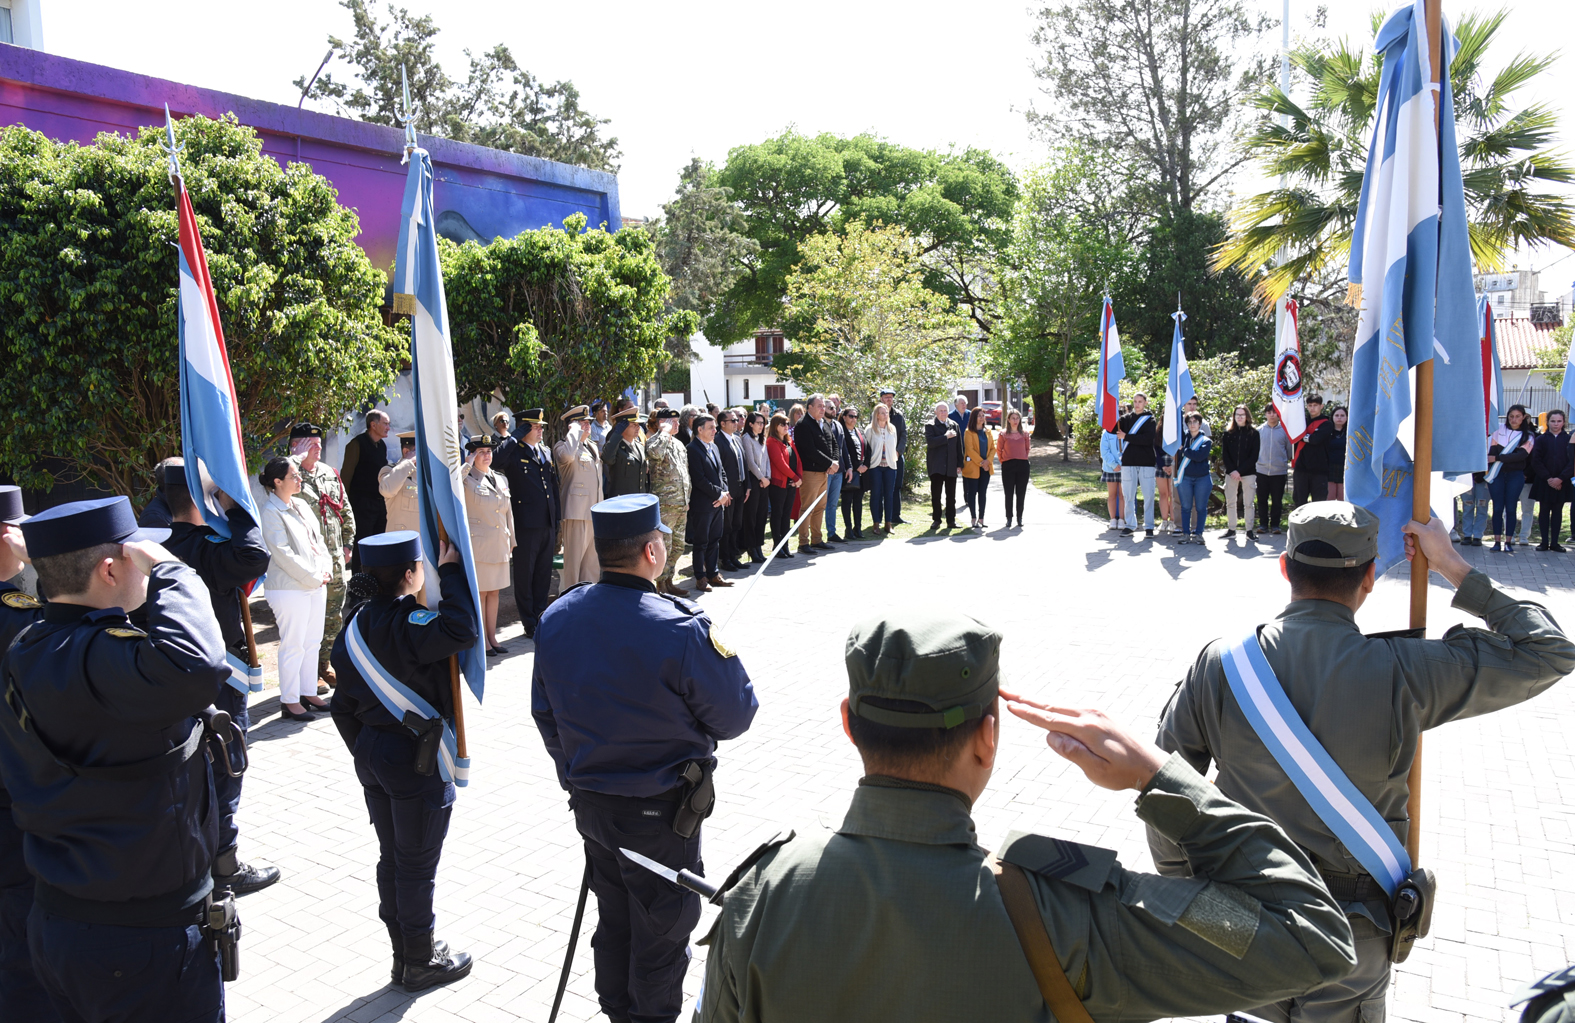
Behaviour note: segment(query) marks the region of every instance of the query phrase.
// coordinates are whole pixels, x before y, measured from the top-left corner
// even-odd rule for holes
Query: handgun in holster
[[[1436,879],[1432,871],[1425,868],[1416,868],[1402,881],[1390,903],[1391,931],[1391,962],[1402,963],[1409,955],[1417,938],[1427,936],[1430,930],[1431,914],[1436,894]]]
[[[687,839],[694,836],[703,820],[710,816],[715,807],[715,792],[713,778],[716,762],[715,758],[687,761],[680,770],[679,777],[685,785],[672,822],[672,830],[681,837]]]
[[[419,776],[431,776],[436,769],[442,734],[442,721],[440,717],[424,718],[415,712],[406,710],[401,724],[416,735],[417,743],[416,755],[414,761],[414,769]]]
[[[230,778],[240,778],[250,766],[245,734],[234,722],[230,713],[211,705],[198,713],[205,732],[204,742],[213,744],[208,746],[207,757],[210,763],[219,763]],[[235,766],[237,753],[240,767]],[[213,752],[216,746],[218,755]]]
[[[219,954],[223,981],[233,982],[239,979],[239,942],[241,935],[241,925],[235,906],[235,898],[232,892],[225,890],[221,896],[210,895],[204,909],[203,931],[205,935],[212,939]]]

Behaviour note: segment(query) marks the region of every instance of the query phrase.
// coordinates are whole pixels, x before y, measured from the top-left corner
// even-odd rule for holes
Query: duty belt
[[[1382,901],[1387,904],[1390,898],[1380,884],[1368,874],[1337,874],[1324,871],[1320,869],[1319,874],[1324,881],[1330,893],[1337,901],[1346,902]]]

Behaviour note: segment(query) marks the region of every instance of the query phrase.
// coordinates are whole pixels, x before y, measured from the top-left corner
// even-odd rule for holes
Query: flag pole
[[[1434,360],[1430,358],[1416,366],[1415,431],[1413,449],[1413,518],[1421,523],[1431,520],[1430,489],[1432,466]],[[1438,137],[1440,100],[1438,89],[1441,79],[1441,0],[1424,0],[1430,81],[1432,87],[1435,141]],[[1419,861],[1422,770],[1422,742],[1419,734],[1416,752],[1408,776],[1408,829],[1406,848],[1414,867]],[[1411,563],[1410,628],[1425,629],[1427,622],[1427,597],[1430,568],[1419,546]]]
[[[454,713],[454,726],[456,742],[456,756],[461,759],[468,758],[461,683],[457,655],[452,653],[448,659],[452,701]],[[449,538],[440,516],[434,515],[437,520],[440,544],[449,544]],[[476,607],[477,625],[481,624],[482,608]]]

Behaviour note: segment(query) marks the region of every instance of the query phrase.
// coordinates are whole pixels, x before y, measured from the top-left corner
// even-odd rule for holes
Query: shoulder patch
[[[147,637],[147,633],[139,629],[131,627],[111,627],[104,630],[109,635],[125,639],[139,639]]]
[[[216,533],[212,533],[205,537],[208,542],[217,544],[226,543],[228,539]]]
[[[11,591],[0,595],[0,603],[15,610],[35,610],[42,607],[43,603],[36,598],[22,591]]]
[[[1103,890],[1118,856],[1113,851],[1034,834],[1012,832],[998,854],[1000,859],[1048,878],[1059,880],[1096,892]]]
[[[735,657],[737,653],[723,641],[717,626],[713,623],[709,627],[709,638],[712,645],[724,659]]]
[[[411,624],[420,625],[428,624],[440,617],[439,612],[422,608],[418,608],[409,614],[408,619]]]

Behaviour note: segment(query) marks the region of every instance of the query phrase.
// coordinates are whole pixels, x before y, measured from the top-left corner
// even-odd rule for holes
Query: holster
[[[679,772],[684,788],[672,820],[672,830],[681,837],[687,839],[693,837],[698,830],[702,821],[712,814],[715,804],[715,793],[713,775],[716,764],[715,758],[687,761]]]
[[[443,724],[441,717],[424,718],[413,711],[406,711],[402,721],[403,726],[413,732],[417,738],[417,748],[413,766],[416,773],[422,776],[431,776],[436,769]]]
[[[204,907],[203,932],[205,936],[214,941],[220,960],[223,982],[233,982],[239,979],[239,941],[242,933],[233,893],[226,889],[221,895],[210,895]]]
[[[198,713],[203,726],[205,741],[211,743],[206,754],[210,763],[218,763],[229,777],[240,778],[250,765],[245,734],[234,722],[229,713],[212,705]],[[235,767],[237,753],[239,760],[239,768]]]
[[[1436,878],[1432,871],[1425,868],[1417,868],[1412,871],[1400,885],[1390,903],[1391,943],[1391,962],[1403,963],[1409,955],[1417,938],[1427,936],[1430,930],[1431,914],[1436,895]]]

